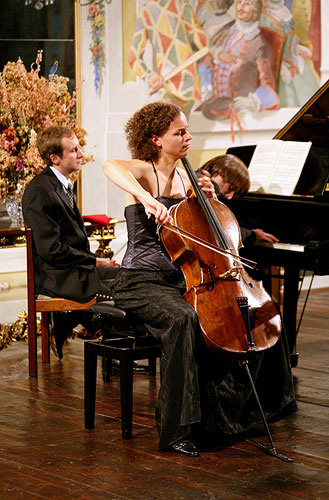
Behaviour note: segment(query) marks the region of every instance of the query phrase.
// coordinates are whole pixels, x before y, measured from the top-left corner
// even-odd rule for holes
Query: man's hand
[[[256,241],[262,241],[266,242],[271,243],[279,242],[279,239],[270,233],[267,233],[265,232],[261,229],[253,229],[252,231],[255,233],[256,237]]]
[[[163,79],[161,75],[157,74],[154,74],[150,76],[148,80],[149,89],[149,93],[152,94],[158,91],[163,85]]]
[[[120,265],[116,263],[115,259],[97,257],[96,260],[96,267],[109,267],[116,268],[120,267]]]
[[[254,112],[258,111],[255,100],[250,96],[245,97],[241,96],[237,96],[233,100],[234,107],[238,113],[243,112],[251,111]]]

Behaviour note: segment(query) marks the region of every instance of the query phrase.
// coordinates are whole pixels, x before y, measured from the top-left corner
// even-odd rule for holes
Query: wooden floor
[[[192,500],[234,500],[238,499],[287,500],[329,500],[329,450],[328,373],[329,289],[312,294],[299,334],[298,349],[300,354],[299,365],[293,370],[299,407],[298,413],[270,427],[277,450],[293,459],[294,463],[287,463],[264,453],[247,442],[236,442],[226,447],[202,451],[199,458],[187,458],[168,452],[157,452],[157,435],[154,425],[154,407],[160,380],[141,374],[134,376],[134,439],[127,441],[121,440],[118,376],[114,376],[110,384],[103,384],[99,373],[95,430],[89,431],[84,430],[83,413],[83,340],[71,340],[65,348],[63,363],[52,356],[50,365],[39,365],[39,380],[30,379],[27,374],[27,347],[25,343],[17,343],[0,352],[0,499],[117,500],[135,499]],[[267,438],[260,431],[258,440],[267,444]]]

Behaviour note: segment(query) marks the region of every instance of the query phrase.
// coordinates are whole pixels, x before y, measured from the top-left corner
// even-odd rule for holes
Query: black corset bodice
[[[123,259],[121,267],[128,269],[160,271],[168,271],[177,270],[176,265],[171,262],[169,257],[161,242],[157,232],[157,226],[153,217],[148,218],[145,212],[144,206],[140,203],[129,205],[125,208],[125,216],[127,224],[128,238],[127,249]],[[168,209],[186,198],[171,198],[159,196],[156,199],[168,208]]]

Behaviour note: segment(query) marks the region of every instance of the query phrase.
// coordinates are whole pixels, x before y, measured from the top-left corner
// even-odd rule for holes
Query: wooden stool
[[[161,345],[155,338],[151,336],[134,329],[133,323],[127,318],[125,312],[115,307],[112,301],[98,303],[92,306],[89,310],[97,314],[99,319],[101,319],[103,324],[110,324],[114,318],[124,319],[122,323],[122,330],[117,328],[114,332],[115,338],[108,338],[108,328],[101,341],[85,341],[84,346],[84,398],[85,420],[85,429],[94,429],[95,413],[97,367],[97,357],[99,356],[108,361],[116,360],[120,361],[120,384],[121,406],[121,417],[122,439],[132,439],[132,418],[133,396],[133,363],[138,360],[149,359],[149,374],[155,376],[156,358],[160,357],[161,353]]]

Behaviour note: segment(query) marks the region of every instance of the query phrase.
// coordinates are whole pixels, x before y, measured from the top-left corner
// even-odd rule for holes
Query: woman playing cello
[[[153,336],[162,341],[162,352],[160,370],[161,384],[156,409],[156,423],[159,436],[159,449],[174,451],[191,457],[198,456],[198,447],[209,434],[227,438],[246,431],[258,425],[261,421],[247,378],[239,365],[228,366],[209,362],[208,353],[203,341],[196,311],[184,298],[185,282],[181,271],[170,259],[157,235],[157,223],[162,225],[173,222],[168,209],[191,195],[193,190],[186,172],[177,168],[179,160],[187,155],[192,137],[188,130],[187,119],[178,106],[167,103],[156,102],[147,105],[135,113],[127,123],[125,129],[129,149],[133,159],[129,161],[109,160],[104,163],[103,169],[106,176],[126,192],[126,203],[125,214],[128,232],[128,243],[126,252],[113,289],[113,295],[116,305],[132,314],[142,322]],[[282,337],[275,345],[249,364],[267,417],[276,420],[296,410],[291,372],[285,343]],[[213,186],[206,172],[198,183],[209,198],[216,198]]]

